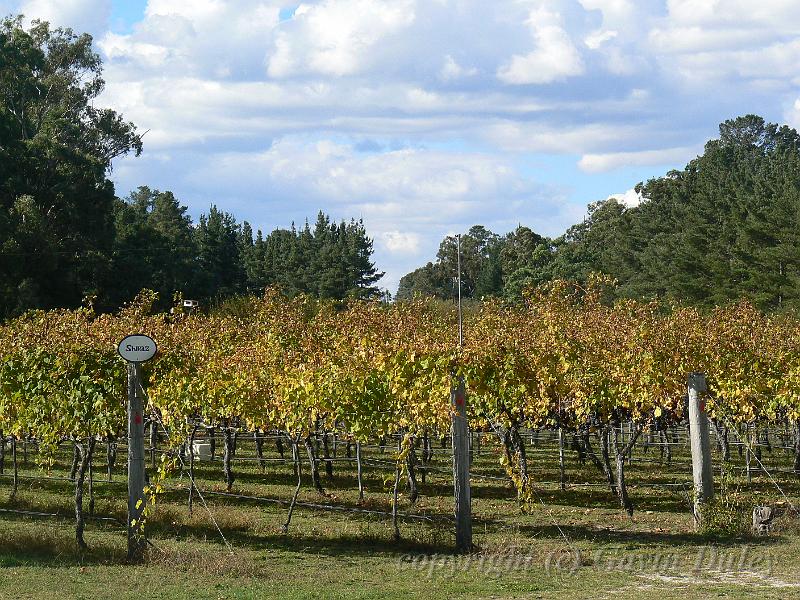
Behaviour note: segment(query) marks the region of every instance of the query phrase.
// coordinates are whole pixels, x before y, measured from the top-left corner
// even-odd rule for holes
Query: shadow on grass
[[[564,534],[571,541],[586,541],[601,544],[622,544],[628,546],[681,546],[696,547],[714,545],[714,546],[729,547],[745,545],[754,546],[769,546],[781,543],[781,538],[777,536],[763,537],[755,537],[747,535],[719,535],[688,532],[668,532],[644,531],[604,528],[582,524],[557,526],[550,524],[543,525],[521,525],[518,531],[541,538],[563,539]]]
[[[23,516],[6,518],[5,514],[2,519],[16,523],[19,527],[6,527],[0,535],[0,569],[25,566],[50,567],[62,567],[66,565],[118,565],[127,564],[125,533],[124,528],[105,528],[106,535],[99,537],[96,529],[87,532],[88,551],[79,552],[66,519],[60,520],[64,527],[29,527],[31,520]],[[285,535],[279,532],[255,533],[246,526],[225,526],[225,537],[235,550],[262,551],[266,549],[333,557],[368,557],[381,556],[391,558],[404,553],[440,553],[455,550],[445,543],[427,543],[404,538],[396,542],[388,538],[362,532],[321,537],[315,532],[295,531]],[[154,544],[148,551],[147,563],[189,567],[193,564],[216,570],[220,565],[220,557],[226,556],[224,542],[212,523],[196,523],[175,527],[160,519],[149,524],[149,535]],[[193,546],[192,542],[202,542],[206,547]]]

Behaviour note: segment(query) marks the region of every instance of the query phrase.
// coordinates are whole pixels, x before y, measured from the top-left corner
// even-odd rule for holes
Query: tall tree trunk
[[[0,430],[0,475],[4,474],[5,462],[5,455],[6,441],[3,430]]]
[[[629,516],[633,516],[633,508],[628,495],[624,472],[625,459],[624,455],[618,452],[616,456],[616,485],[619,501],[622,508],[625,509]]]
[[[605,474],[605,471],[603,463],[597,456],[593,449],[590,439],[590,431],[588,427],[582,432],[583,445],[586,456],[590,459],[597,469]]]

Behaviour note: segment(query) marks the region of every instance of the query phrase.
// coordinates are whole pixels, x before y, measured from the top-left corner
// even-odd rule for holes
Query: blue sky
[[[521,223],[547,235],[557,235],[584,216],[587,203],[618,194],[635,203],[634,184],[687,164],[716,133],[719,121],[752,112],[779,123],[800,124],[800,3],[792,0],[501,0],[315,0],[305,2],[257,0],[0,0],[0,13],[20,12],[93,34],[104,63],[107,88],[97,103],[115,108],[145,131],[145,154],[116,161],[112,177],[122,197],[141,184],[175,193],[195,218],[213,203],[265,231],[314,218],[320,208],[337,218],[361,217],[374,240],[377,265],[388,273],[382,284],[394,292],[401,275],[434,258],[440,238],[479,223],[501,234]]]
[[[131,33],[134,24],[144,20],[145,10],[148,0],[113,0],[111,3],[111,10],[109,22],[109,29],[116,33]]]

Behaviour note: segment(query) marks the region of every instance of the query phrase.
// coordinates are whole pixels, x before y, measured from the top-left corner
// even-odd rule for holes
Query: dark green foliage
[[[743,296],[766,310],[798,306],[800,295],[797,284],[800,276],[800,247],[797,242],[800,213],[800,136],[792,129],[767,123],[760,117],[749,115],[720,124],[720,138],[707,143],[704,154],[689,163],[686,168],[640,186],[645,201],[638,207],[624,211],[612,228],[606,253],[593,267],[615,276],[621,283],[620,292],[627,296],[660,296],[704,306],[726,303]]]
[[[381,294],[375,284],[384,274],[377,271],[371,257],[373,250],[373,242],[367,235],[362,221],[333,223],[328,216],[319,212],[313,231],[307,223],[299,232],[293,225],[291,230],[275,230],[265,238],[258,232],[249,261],[250,267],[248,276],[253,287],[260,288],[277,284],[287,294],[307,293],[323,298],[343,299],[348,297],[375,298]]]
[[[114,208],[114,223],[115,231],[112,255],[112,274],[117,277],[105,287],[104,306],[111,308],[116,307],[135,296],[142,288],[149,288],[158,291],[162,307],[171,301],[173,292],[182,291],[188,295],[196,291],[195,275],[199,264],[196,240],[190,217],[171,192],[160,192],[143,186],[130,195],[126,202],[117,201]]]
[[[502,237],[477,224],[461,237],[461,289],[463,298],[479,298],[505,294],[516,297],[525,286],[538,284],[551,278],[551,265],[554,255],[551,241],[522,226]],[[397,299],[407,299],[416,294],[451,299],[457,297],[457,238],[451,235],[441,242],[435,263],[430,263],[402,277],[398,288]]]
[[[91,48],[92,37],[86,34],[78,36],[68,29],[51,30],[48,24],[35,21],[28,32],[21,27],[21,18],[0,20],[0,316],[6,316],[31,307],[75,306],[84,296],[101,293],[102,282],[109,280],[113,227],[114,189],[106,176],[113,158],[131,152],[140,153],[142,145],[134,126],[113,111],[93,107],[93,100],[103,89],[100,58]]]
[[[214,207],[195,225],[172,193],[141,187],[124,201],[117,199],[108,176],[113,158],[132,152],[139,155],[143,146],[135,127],[110,110],[93,108],[93,100],[102,91],[101,60],[92,49],[92,38],[35,21],[26,32],[19,17],[0,20],[0,319],[32,308],[75,307],[87,296],[96,296],[95,306],[108,311],[133,298],[144,287],[159,292],[161,308],[168,306],[176,290],[188,297],[208,300],[225,298],[279,284],[289,294],[305,292],[328,298],[377,297],[376,283],[383,274],[377,272],[371,260],[373,248],[361,222],[333,224],[321,212],[315,231],[276,231],[265,239],[259,231],[255,239],[249,223],[238,224],[233,216]]]
[[[764,309],[800,308],[800,135],[789,127],[766,123],[761,117],[749,115],[721,123],[719,139],[708,141],[703,154],[689,163],[685,168],[636,186],[644,200],[639,206],[627,208],[613,198],[590,204],[587,218],[552,242],[523,227],[500,238],[478,225],[463,236],[463,292],[465,296],[500,295],[517,299],[522,289],[557,277],[583,281],[593,272],[607,273],[618,280],[621,297],[659,298],[707,307],[745,297]],[[455,274],[453,238],[444,239],[436,261],[402,278],[398,297],[410,297],[414,292],[452,298],[452,278]]]

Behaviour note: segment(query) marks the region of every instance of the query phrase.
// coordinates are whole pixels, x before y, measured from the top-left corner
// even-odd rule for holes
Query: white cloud
[[[632,143],[639,135],[640,130],[636,125],[596,124],[587,125],[568,123],[563,124],[535,122],[519,122],[508,120],[498,120],[486,126],[485,137],[492,143],[507,151],[567,154],[579,154],[596,151],[619,145]]]
[[[361,70],[373,60],[375,47],[382,39],[400,31],[413,23],[415,17],[413,1],[408,0],[325,0],[321,3],[313,5],[303,4],[295,11],[293,19],[278,32],[275,44],[275,52],[268,60],[268,74],[277,78],[297,76],[308,72],[336,76],[351,75]]]
[[[631,18],[635,12],[635,7],[632,0],[578,0],[581,6],[588,11],[598,10],[602,13],[604,23],[608,25],[623,23]]]
[[[589,48],[595,50],[601,47],[606,42],[613,39],[618,36],[618,32],[614,30],[604,30],[597,30],[589,34],[584,40],[585,45]]]
[[[588,173],[601,173],[624,167],[658,165],[677,165],[684,164],[697,155],[698,148],[686,147],[680,147],[655,150],[650,150],[627,152],[621,152],[597,154],[586,154],[582,156],[578,164],[581,170]]]
[[[634,189],[630,189],[625,192],[620,194],[613,194],[608,197],[609,200],[613,199],[618,201],[627,208],[632,208],[638,206],[644,200],[643,196]]]
[[[705,0],[701,2],[694,0],[667,0],[668,17],[670,21],[680,24],[701,24],[712,27],[740,25],[760,27],[767,26],[776,31],[796,32],[797,23],[800,22],[800,5],[793,0],[760,0],[756,2],[749,0]]]
[[[527,23],[531,30],[536,46],[532,52],[524,55],[514,54],[509,63],[500,67],[497,72],[498,79],[509,84],[544,84],[562,80],[583,73],[584,65],[579,53],[562,24],[560,15],[542,6],[532,10]]]
[[[476,67],[465,68],[458,64],[452,56],[448,54],[445,59],[439,75],[442,80],[447,81],[469,77],[476,75],[478,71]]]
[[[793,103],[789,109],[785,111],[784,116],[787,123],[792,127],[800,130],[800,98],[797,98]]]
[[[396,231],[387,231],[382,234],[382,242],[387,251],[393,254],[410,255],[418,255],[421,243],[421,238],[419,234],[411,232],[403,232],[395,230]]]
[[[61,26],[70,27],[80,33],[85,31],[94,34],[100,33],[107,28],[111,7],[111,0],[19,0],[17,1],[0,1],[0,17],[13,13],[24,14],[29,22],[34,19],[49,21],[54,27]]]

